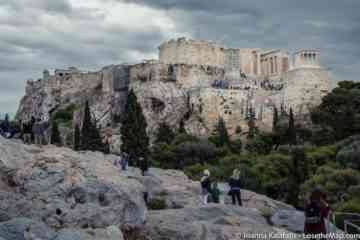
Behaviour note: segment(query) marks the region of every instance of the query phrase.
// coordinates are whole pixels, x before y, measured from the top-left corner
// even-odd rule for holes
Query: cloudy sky
[[[317,48],[321,50],[322,63],[332,71],[334,78],[360,80],[360,0],[196,0],[0,0],[0,112],[15,112],[19,101],[24,92],[26,79],[39,79],[43,70],[76,66],[85,70],[96,70],[106,65],[127,62],[136,62],[144,59],[157,57],[157,47],[162,41],[181,36],[222,41],[229,47],[283,48],[292,51],[299,48]]]

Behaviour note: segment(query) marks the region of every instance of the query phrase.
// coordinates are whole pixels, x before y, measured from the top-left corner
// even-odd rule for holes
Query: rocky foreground
[[[200,197],[200,183],[189,180],[181,171],[150,169],[151,176],[143,177],[138,169],[131,168],[125,173],[112,164],[116,156],[92,152],[75,152],[70,149],[51,146],[38,147],[33,145],[25,145],[15,140],[6,140],[0,137],[0,240],[51,240],[154,239],[191,239],[198,240],[239,239],[246,233],[280,233],[301,232],[303,228],[303,214],[290,206],[249,191],[244,190],[242,195],[244,207],[239,207],[228,205],[202,205]],[[166,205],[164,210],[147,210],[142,196],[145,191],[149,192],[151,200],[161,200]]]

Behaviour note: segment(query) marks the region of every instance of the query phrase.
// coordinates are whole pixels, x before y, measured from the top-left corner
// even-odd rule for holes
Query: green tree
[[[186,134],[185,124],[184,119],[182,119],[179,124],[179,126],[178,133],[181,134]]]
[[[326,130],[330,126],[334,131],[335,140],[341,140],[352,135],[359,134],[360,130],[360,83],[348,81],[344,81],[339,83],[337,87],[324,97],[321,104],[311,112],[311,118],[314,123],[319,125]]]
[[[163,122],[159,124],[159,128],[158,128],[156,136],[155,143],[165,143],[169,144],[174,140],[175,136],[174,132],[172,130],[166,122]]]
[[[77,124],[76,123],[74,130],[74,140],[73,147],[75,151],[81,150],[80,149],[80,142],[81,138],[79,125]]]
[[[248,128],[249,128],[247,137],[248,139],[252,139],[256,136],[258,132],[258,128],[257,128],[255,120],[256,120],[255,115],[254,109],[251,107],[249,110],[248,124]]]
[[[277,125],[279,121],[279,119],[277,107],[274,107],[273,112],[273,132],[275,133],[277,130]]]
[[[290,108],[289,121],[288,134],[289,144],[292,145],[296,145],[297,143],[297,135],[296,130],[294,117],[292,108]]]
[[[300,185],[308,178],[309,173],[307,161],[305,154],[304,148],[300,147],[294,147],[291,152],[291,157],[289,163],[289,178],[287,182],[288,183],[288,187],[286,199],[286,202],[296,207],[298,207],[299,201]]]
[[[90,109],[88,101],[86,101],[84,109],[83,122],[82,121],[81,135],[81,139],[80,150],[82,150],[99,151],[104,152],[104,146],[100,132],[96,125],[96,123],[92,120],[91,115]]]
[[[215,138],[215,143],[217,147],[229,146],[230,140],[224,119],[220,117],[217,124],[215,125],[213,137]]]
[[[138,103],[137,98],[133,90],[130,90],[125,108],[125,114],[122,122],[121,129],[121,137],[122,141],[121,150],[129,155],[129,163],[132,165],[139,165],[139,157],[147,158],[149,153],[149,139],[146,131],[147,125],[145,117],[142,111],[141,105]]]
[[[53,121],[52,123],[51,130],[50,139],[50,143],[54,145],[61,146],[62,143],[60,133],[58,127],[57,121]]]

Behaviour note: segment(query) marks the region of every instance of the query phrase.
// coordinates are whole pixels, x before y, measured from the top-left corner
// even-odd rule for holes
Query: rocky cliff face
[[[125,172],[118,169],[113,163],[115,156],[92,152],[75,152],[68,149],[51,146],[41,147],[25,145],[17,141],[6,140],[0,137],[0,239],[11,240],[27,240],[31,239],[54,240],[86,240],[122,239],[122,235],[127,239],[135,234],[141,239],[187,239],[191,240],[214,239],[238,239],[246,233],[290,233],[301,232],[303,227],[303,213],[296,211],[293,207],[250,191],[242,190],[243,207],[228,205],[202,205],[200,194],[200,183],[189,180],[182,172],[172,170],[150,169],[150,176],[143,177],[138,169],[131,168]],[[165,210],[147,210],[143,198],[143,191],[148,191],[150,200],[159,199],[165,202]]]
[[[272,117],[274,107],[280,108],[280,104],[288,109],[292,107],[296,115],[302,115],[321,102],[321,98],[329,91],[330,76],[323,68],[300,68],[287,72],[282,79],[268,80],[253,78],[243,78],[236,81],[223,82],[218,79],[224,79],[224,70],[215,67],[180,64],[165,64],[155,61],[132,65],[114,65],[106,67],[97,72],[90,72],[84,73],[74,68],[67,70],[56,70],[54,75],[44,74],[43,79],[28,82],[25,95],[20,103],[16,119],[20,121],[29,121],[32,117],[46,121],[58,112],[71,109],[71,120],[65,123],[61,128],[65,139],[71,139],[72,127],[76,124],[80,124],[84,102],[89,101],[91,110],[98,124],[102,128],[104,137],[111,140],[114,153],[120,149],[119,120],[123,114],[129,89],[134,89],[147,120],[149,137],[154,136],[160,122],[165,122],[175,129],[179,126],[180,121],[184,120],[188,132],[198,136],[206,136],[210,133],[220,117],[224,119],[231,135],[239,125],[246,133],[249,108],[255,112],[258,128],[269,132],[272,128]]]

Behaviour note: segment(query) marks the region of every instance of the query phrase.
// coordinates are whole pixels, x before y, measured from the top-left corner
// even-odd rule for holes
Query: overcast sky
[[[360,0],[203,0],[35,0],[0,0],[0,112],[15,112],[20,99],[24,93],[26,80],[40,78],[43,70],[75,66],[85,70],[96,70],[106,65],[140,61],[144,59],[157,57],[157,48],[162,41],[181,36],[222,41],[229,47],[241,47],[280,48],[292,51],[299,48],[317,48],[321,50],[321,62],[332,71],[334,78],[341,80],[345,79],[360,80]]]

